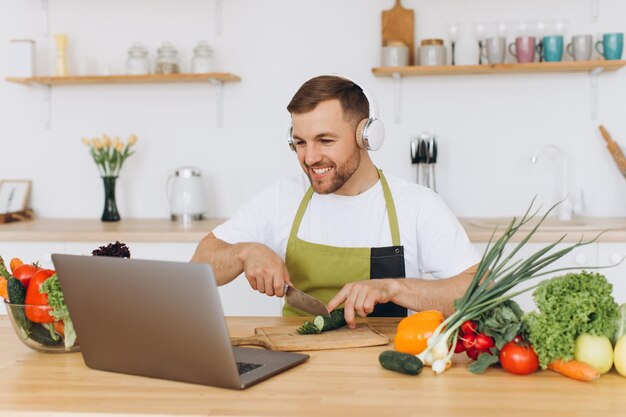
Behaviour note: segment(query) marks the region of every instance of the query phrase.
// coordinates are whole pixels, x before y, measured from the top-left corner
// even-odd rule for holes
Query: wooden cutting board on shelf
[[[415,51],[414,44],[414,11],[412,10],[403,8],[401,4],[401,0],[397,0],[393,8],[382,12],[382,46],[386,46],[389,41],[400,41],[409,47],[409,65],[415,65],[414,55]]]
[[[300,335],[295,330],[300,326],[283,326],[255,328],[254,336],[238,337],[231,337],[232,346],[256,345],[265,347],[270,350],[283,351],[304,351],[349,348],[385,345],[389,343],[389,338],[375,329],[366,324],[359,323],[356,328],[352,330],[346,327],[318,334],[306,335]]]

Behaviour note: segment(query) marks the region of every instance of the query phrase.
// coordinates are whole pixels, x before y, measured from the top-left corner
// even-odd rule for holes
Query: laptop
[[[232,347],[212,269],[206,264],[127,259],[122,258],[53,254],[52,259],[71,316],[86,366],[95,369],[235,389],[243,389],[304,362],[309,355],[250,348]]]

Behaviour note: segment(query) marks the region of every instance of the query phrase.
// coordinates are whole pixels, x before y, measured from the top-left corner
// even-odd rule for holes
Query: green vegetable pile
[[[612,296],[612,286],[603,275],[585,271],[578,273],[571,273],[542,282],[534,292],[533,297],[538,308],[539,312],[531,312],[525,318],[528,324],[530,341],[539,358],[540,366],[545,369],[549,363],[556,359],[569,360],[573,358],[576,337],[581,334],[603,335],[610,338],[615,335],[619,313],[618,306]]]

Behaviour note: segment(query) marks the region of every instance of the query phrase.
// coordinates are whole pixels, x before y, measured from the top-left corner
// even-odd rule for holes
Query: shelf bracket
[[[44,26],[44,38],[48,38],[50,35],[50,19],[49,4],[49,0],[41,0],[41,7],[43,12]]]
[[[599,16],[600,0],[590,0],[591,2],[591,21],[594,22],[598,22],[599,20]]]
[[[394,96],[394,108],[395,118],[394,120],[397,125],[401,122],[401,74],[395,71],[392,75],[393,82]]]
[[[216,90],[216,113],[217,117],[216,121],[218,129],[223,127],[223,107],[224,103],[223,96],[224,82],[220,80],[215,80],[213,79],[208,81],[215,86]]]
[[[43,88],[44,97],[45,127],[46,131],[51,129],[51,111],[52,87],[49,85],[44,85]]]
[[[215,0],[215,22],[216,34],[217,36],[221,36],[222,32],[222,12],[223,0]]]
[[[591,98],[590,96],[591,110],[591,119],[596,121],[598,110],[599,80],[599,76],[605,69],[601,67],[593,69],[590,73],[590,90]]]

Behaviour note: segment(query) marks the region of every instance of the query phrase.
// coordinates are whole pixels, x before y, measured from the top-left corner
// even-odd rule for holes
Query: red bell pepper
[[[45,269],[41,269],[32,277],[26,292],[25,303],[26,304],[25,309],[26,317],[33,322],[42,323],[53,323],[55,320],[49,313],[51,309],[48,302],[48,295],[39,291],[41,284],[50,277],[55,274],[55,270]]]

